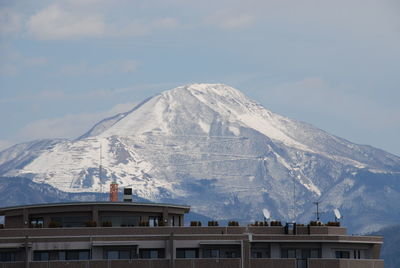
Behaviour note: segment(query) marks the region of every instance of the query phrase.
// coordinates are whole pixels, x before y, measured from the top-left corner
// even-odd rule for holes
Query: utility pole
[[[293,175],[293,222],[296,222],[296,211],[295,213],[296,205],[296,189],[295,178]]]
[[[316,214],[315,212],[317,219],[317,221],[320,221],[319,204],[321,202],[313,202],[316,206]]]
[[[99,175],[100,191],[100,202],[102,198],[102,191],[103,193],[102,184],[102,145],[100,140],[100,151],[99,168]]]

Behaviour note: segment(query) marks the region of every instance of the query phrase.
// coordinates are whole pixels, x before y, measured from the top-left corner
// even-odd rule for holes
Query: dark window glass
[[[335,252],[336,258],[348,258],[346,259],[350,258],[350,252],[348,251],[337,251]]]
[[[119,259],[130,259],[130,251],[126,250],[121,250],[123,251],[119,251]]]
[[[79,251],[79,260],[88,260],[89,258],[89,252],[87,251]]]
[[[305,259],[310,258],[311,252],[310,254],[310,249],[302,249],[302,258]]]
[[[287,250],[287,258],[296,258],[296,250],[294,249],[291,249]]]
[[[252,254],[252,258],[262,258],[262,251],[254,251],[253,249]]]
[[[79,252],[77,251],[67,251],[66,254],[66,260],[78,260],[79,258]]]
[[[177,249],[176,252],[176,257],[179,258],[198,258],[198,249]]]
[[[107,259],[119,259],[119,255],[118,251],[108,251],[107,254]]]
[[[48,261],[49,259],[49,252],[39,251],[35,251],[34,254],[34,261]]]
[[[58,260],[66,260],[66,252],[64,251],[59,251],[58,254]]]
[[[225,257],[228,258],[237,258],[238,256],[236,251],[228,251],[226,252],[225,253]]]
[[[185,253],[185,258],[197,258],[197,251],[195,250],[186,250]]]
[[[164,250],[165,249],[141,249],[139,253],[140,254],[140,258],[145,259],[152,259],[163,258],[165,257]]]
[[[12,252],[8,251],[9,252],[0,252],[0,262],[12,262],[16,261],[16,252]]]
[[[76,250],[72,250],[70,251],[66,251],[65,254],[65,259],[68,260],[88,260],[89,258],[89,251],[85,250],[78,251]]]
[[[310,252],[310,258],[319,258],[319,250],[317,249],[311,249]]]
[[[176,252],[176,258],[185,258],[185,250],[183,249],[177,249]]]
[[[41,254],[38,252],[34,252],[34,254],[33,258],[34,256],[33,260],[36,261],[41,261]]]
[[[320,258],[319,249],[283,249],[281,252],[281,258],[294,258],[301,259],[316,258]]]
[[[218,258],[220,257],[220,253],[219,249],[204,249],[203,252],[203,257],[206,258]],[[193,256],[192,258],[194,258]]]
[[[288,254],[287,249],[286,251],[285,249],[281,251],[281,258],[288,258]]]
[[[139,226],[140,218],[140,216],[105,216],[101,217],[101,222],[102,224],[107,223],[111,223],[112,226],[121,227],[128,227]]]
[[[51,222],[59,224],[62,227],[86,227],[87,223],[92,219],[88,216],[67,216],[63,217],[53,217],[51,218]]]
[[[103,258],[106,259],[132,259],[137,258],[136,253],[136,247],[114,247],[110,248],[104,248],[103,252],[104,252]]]
[[[43,228],[43,222],[44,224],[43,218],[31,218],[29,222],[29,227],[32,228]]]

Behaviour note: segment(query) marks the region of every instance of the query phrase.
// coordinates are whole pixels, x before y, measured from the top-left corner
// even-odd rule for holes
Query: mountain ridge
[[[290,220],[297,218],[303,220],[312,218],[312,201],[318,200],[323,201],[322,209],[329,210],[335,207],[343,208],[348,215],[361,215],[365,209],[372,211],[366,214],[372,217],[380,198],[392,204],[400,203],[400,157],[369,146],[355,144],[307,124],[273,113],[234,88],[221,84],[190,84],[166,91],[145,100],[129,111],[102,120],[77,139],[48,141],[48,145],[40,143],[34,148],[13,153],[8,150],[0,151],[0,176],[29,176],[34,182],[47,183],[66,192],[98,191],[106,188],[109,182],[114,180],[124,186],[133,187],[136,195],[152,201],[174,200],[191,204],[195,212],[221,219],[240,217],[249,219],[259,217],[264,206],[277,216]],[[365,174],[383,183],[374,188],[369,187],[374,181],[363,181],[359,174]],[[400,215],[394,214],[384,209],[384,216],[391,222],[400,219]],[[385,224],[380,223],[371,229],[365,224],[358,229],[372,230]],[[293,208],[293,187],[296,187],[295,208]],[[103,173],[99,174],[101,150]],[[367,194],[376,202],[368,202]],[[367,203],[356,204],[362,200]]]

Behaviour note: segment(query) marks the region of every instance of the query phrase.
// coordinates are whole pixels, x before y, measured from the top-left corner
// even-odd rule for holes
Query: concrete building
[[[187,268],[212,268],[216,267],[237,268],[267,268],[271,267],[294,268],[334,268],[338,267],[383,268],[383,260],[379,259],[382,237],[352,236],[346,234],[346,228],[334,226],[304,226],[291,224],[284,226],[218,226],[204,227],[198,226],[184,227],[184,214],[189,212],[190,207],[165,204],[152,204],[125,202],[86,202],[84,203],[71,203],[36,205],[0,208],[0,214],[6,218],[0,230],[0,268],[89,267]]]

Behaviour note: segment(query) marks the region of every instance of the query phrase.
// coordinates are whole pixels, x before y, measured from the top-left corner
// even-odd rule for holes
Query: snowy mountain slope
[[[329,134],[310,125],[287,118],[271,112],[233,88],[220,84],[193,84],[166,91],[143,102],[130,111],[99,122],[88,132],[74,141],[56,140],[31,152],[27,149],[17,150],[25,144],[0,152],[0,176],[30,176],[35,182],[47,183],[65,192],[93,192],[106,191],[110,182],[114,180],[124,186],[133,186],[136,195],[155,201],[171,201],[191,204],[194,211],[218,219],[238,218],[245,221],[260,218],[261,208],[268,206],[275,218],[309,220],[312,215],[312,201],[321,200],[323,209],[342,208],[350,215],[362,214],[364,218],[372,217],[378,207],[380,215],[390,222],[400,219],[400,215],[394,214],[377,205],[382,199],[392,204],[400,204],[400,158],[369,146],[357,145]],[[293,211],[293,186],[295,190],[296,207]],[[100,154],[102,165],[102,174],[99,174]],[[384,198],[379,196],[388,192],[392,193]],[[375,179],[364,181],[364,177],[372,177]],[[375,181],[383,182],[372,187]],[[373,201],[367,199],[370,194]]]

